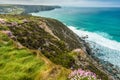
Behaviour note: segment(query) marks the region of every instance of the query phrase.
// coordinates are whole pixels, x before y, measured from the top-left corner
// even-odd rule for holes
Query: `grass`
[[[2,33],[0,33],[0,80],[66,80],[67,78],[68,72],[69,74],[69,70],[66,69],[60,66],[56,65],[51,62],[46,58],[39,52],[35,51],[31,51],[28,49],[24,47],[20,49],[16,46],[17,44],[6,35]],[[38,52],[39,54],[39,56],[36,55]],[[34,54],[32,53],[37,53],[35,54]]]

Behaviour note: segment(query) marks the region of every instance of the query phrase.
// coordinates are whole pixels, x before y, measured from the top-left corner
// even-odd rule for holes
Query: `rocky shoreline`
[[[92,47],[91,49],[89,43],[90,45],[90,43],[84,40],[83,41],[84,45],[86,48],[86,53],[93,59],[94,63],[96,66],[97,67],[102,71],[109,76],[109,80],[120,80],[120,68],[118,66],[114,66],[114,65],[107,61],[105,61],[101,59],[100,59],[94,55],[94,53],[92,49]]]

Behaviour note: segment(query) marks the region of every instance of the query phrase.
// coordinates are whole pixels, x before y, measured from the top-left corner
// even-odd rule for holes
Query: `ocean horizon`
[[[120,62],[119,64],[120,56],[120,7],[88,7],[62,7],[62,8],[49,11],[44,11],[36,13],[31,13],[32,15],[37,16],[41,16],[45,17],[54,18],[59,20],[65,24],[66,25],[74,32],[79,36],[82,37],[87,35],[89,37],[85,39],[85,40],[90,43],[90,45],[93,50],[93,51],[97,57],[104,60],[105,61],[107,61],[115,65],[120,67]]]

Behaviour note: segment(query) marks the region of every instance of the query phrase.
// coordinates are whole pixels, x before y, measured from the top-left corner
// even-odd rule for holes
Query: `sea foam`
[[[72,26],[68,26],[68,28],[69,28],[78,35],[78,36],[83,37],[87,35],[88,37],[87,39],[86,37],[86,42],[87,40],[90,44],[90,45],[94,52],[96,56],[100,58],[101,59],[106,60],[104,61],[109,61],[111,63],[120,67],[120,62],[119,64],[120,56],[120,42],[118,42],[114,40],[108,39],[112,37],[106,33],[103,33],[102,31],[102,35],[97,32],[98,33],[94,32],[91,32],[83,30],[80,30],[79,28],[79,30]]]

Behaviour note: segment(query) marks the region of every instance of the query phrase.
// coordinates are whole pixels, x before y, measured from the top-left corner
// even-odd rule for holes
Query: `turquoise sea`
[[[109,62],[120,67],[120,8],[88,8],[70,7],[62,7],[61,9],[57,9],[50,11],[45,11],[36,13],[32,13],[32,15],[37,16],[42,16],[52,18],[58,19],[59,20],[69,27],[72,30],[81,37],[84,36],[88,35],[88,38],[85,40],[90,43],[91,48],[93,48],[93,52],[95,53],[95,56],[99,57],[99,58]]]

